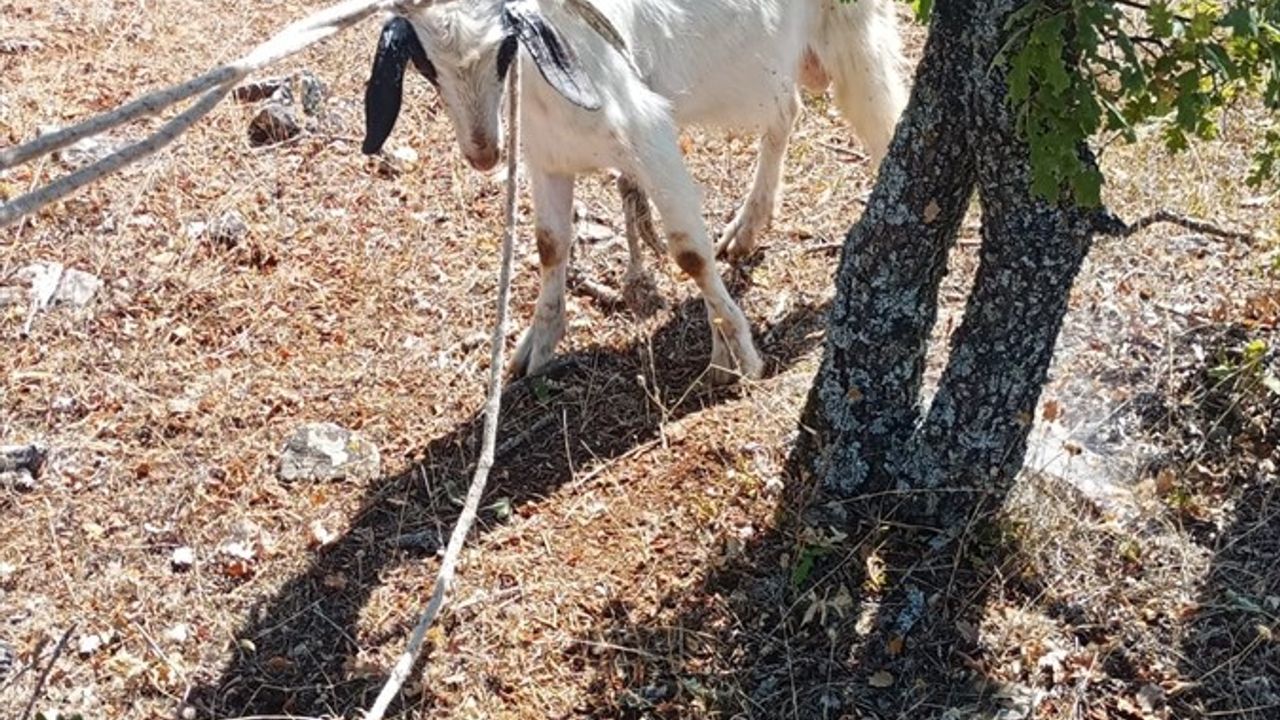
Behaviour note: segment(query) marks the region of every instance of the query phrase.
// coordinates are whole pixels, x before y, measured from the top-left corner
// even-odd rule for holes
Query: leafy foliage
[[[1028,0],[1011,15],[1006,25],[1007,39],[998,60],[1008,69],[1009,100],[1016,109],[1019,131],[1028,143],[1035,191],[1044,198],[1057,198],[1065,190],[1081,205],[1098,205],[1103,177],[1079,152],[1087,139],[1134,141],[1138,126],[1155,122],[1169,150],[1185,150],[1191,140],[1216,138],[1221,111],[1244,97],[1258,97],[1271,112],[1280,111],[1280,0]],[[1276,176],[1280,168],[1280,126],[1264,127],[1248,183],[1255,186]],[[921,22],[931,15],[935,0],[907,0]]]
[[[1032,0],[1009,18],[1007,51],[999,60],[1008,64],[1009,100],[1016,108],[1019,129],[1029,144],[1035,192],[1047,198],[1069,189],[1081,204],[1098,205],[1102,177],[1077,151],[1083,142],[1102,133],[1134,141],[1138,125],[1155,121],[1170,151],[1184,151],[1191,139],[1212,139],[1218,135],[1220,111],[1242,98],[1257,95],[1272,112],[1280,108],[1280,0],[1158,0],[1149,4],[1124,0]],[[1275,160],[1280,153],[1280,131],[1268,128],[1248,180],[1254,186],[1275,175]]]

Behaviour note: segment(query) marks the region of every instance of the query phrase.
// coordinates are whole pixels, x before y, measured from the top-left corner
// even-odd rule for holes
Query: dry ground
[[[1099,408],[1146,408],[1135,430],[1162,452],[1129,497],[1137,516],[1095,507],[1058,483],[1027,475],[997,528],[937,562],[967,570],[926,596],[926,621],[898,645],[854,652],[883,587],[845,582],[851,565],[871,579],[905,570],[875,553],[877,537],[834,537],[842,506],[815,506],[809,488],[786,486],[780,469],[816,357],[835,254],[825,249],[857,216],[870,176],[847,132],[812,98],[788,157],[786,197],[763,258],[734,279],[771,366],[767,379],[738,390],[710,391],[698,380],[709,353],[704,317],[669,263],[659,263],[661,288],[675,309],[644,322],[574,296],[564,363],[546,379],[510,389],[489,505],[463,563],[461,587],[402,708],[406,717],[1026,717],[1067,718],[1276,717],[1280,680],[1277,508],[1272,407],[1240,369],[1205,380],[1220,351],[1273,333],[1278,312],[1272,247],[1213,242],[1164,227],[1098,245],[1081,279],[1043,416],[1069,431],[1097,424]],[[259,713],[352,716],[370,701],[424,599],[435,569],[431,539],[448,532],[473,459],[494,291],[502,186],[465,168],[425,83],[414,80],[393,142],[422,154],[415,168],[390,174],[359,155],[359,98],[376,30],[372,22],[282,67],[310,69],[331,87],[325,127],[279,147],[250,149],[244,135],[251,108],[227,104],[167,152],[0,234],[0,281],[34,260],[55,260],[102,275],[107,285],[89,310],[46,312],[23,338],[24,307],[0,308],[0,444],[43,440],[54,454],[34,492],[0,491],[0,639],[16,649],[16,672],[0,682],[0,717],[20,713],[58,637],[74,625],[70,649],[58,658],[37,707],[91,718],[232,717]],[[43,47],[0,56],[0,143],[10,144],[229,58],[316,3],[273,1],[0,0],[0,37],[38,38]],[[1280,204],[1241,185],[1255,116],[1228,117],[1223,139],[1171,160],[1150,142],[1106,153],[1112,203],[1129,218],[1163,205],[1271,235]],[[274,479],[279,447],[299,423],[328,420],[362,431],[382,447],[386,477],[371,482],[288,487]],[[690,132],[688,147],[713,228],[723,223],[751,173],[751,138]],[[938,341],[956,321],[975,260],[973,225],[954,252]],[[250,237],[230,249],[187,237],[186,226],[231,209],[248,219]],[[617,239],[579,245],[576,262],[590,278],[617,285],[624,255]],[[620,231],[619,201],[603,177],[580,182],[583,206],[599,222]],[[518,319],[528,318],[536,289],[528,238],[514,298]],[[8,195],[62,170],[46,162],[0,176]],[[236,537],[257,547],[253,563],[228,563],[217,548]],[[187,546],[197,559],[186,573],[170,567],[171,551]],[[104,637],[96,653],[76,653],[82,635]]]

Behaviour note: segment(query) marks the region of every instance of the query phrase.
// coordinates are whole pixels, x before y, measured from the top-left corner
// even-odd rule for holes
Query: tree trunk
[[[1071,287],[1091,240],[1090,213],[1069,202],[1047,203],[1032,196],[1028,149],[1018,137],[1005,95],[1004,67],[995,60],[1005,41],[1004,26],[1009,14],[1029,0],[943,0],[937,5],[912,96],[863,218],[849,231],[839,269],[824,356],[802,420],[802,437],[794,457],[797,469],[815,472],[828,491],[841,495],[908,488],[925,503],[914,508],[934,514],[939,494],[927,491],[972,484],[998,493],[1021,466],[1033,414],[1046,374]],[[926,418],[920,419],[921,378],[930,330],[936,320],[938,288],[946,269],[946,257],[975,186],[982,206],[983,230],[979,272],[961,325],[952,338],[950,359]]]

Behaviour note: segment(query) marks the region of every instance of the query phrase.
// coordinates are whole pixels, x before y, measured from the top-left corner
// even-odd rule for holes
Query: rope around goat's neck
[[[429,604],[412,632],[406,648],[398,659],[373,706],[365,715],[365,720],[380,720],[408,678],[421,652],[426,633],[439,613],[451,588],[461,551],[475,519],[494,461],[497,428],[501,404],[503,365],[517,216],[520,91],[519,82],[520,61],[518,52],[509,69],[508,82],[507,167],[505,220],[498,288],[497,317],[492,337],[491,362],[480,457],[460,515],[450,537]]]

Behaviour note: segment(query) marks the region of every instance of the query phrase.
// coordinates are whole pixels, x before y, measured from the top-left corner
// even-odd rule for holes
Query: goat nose
[[[493,168],[498,162],[500,158],[500,151],[495,147],[480,147],[467,155],[467,159],[470,165],[477,170],[483,171],[487,171]]]

